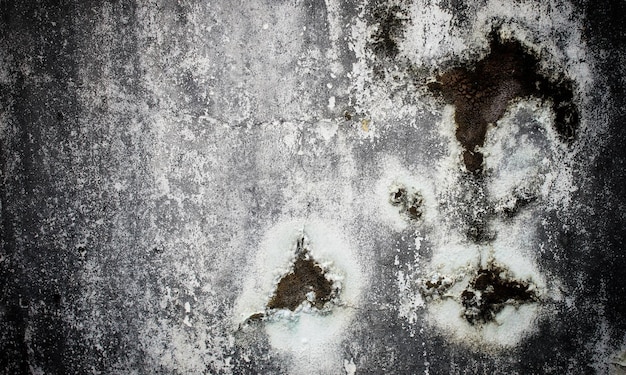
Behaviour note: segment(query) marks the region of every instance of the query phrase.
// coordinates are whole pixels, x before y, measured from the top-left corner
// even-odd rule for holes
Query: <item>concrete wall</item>
[[[0,1],[0,161],[2,174],[0,280],[0,366],[6,374],[137,373],[285,374],[618,373],[624,369],[626,294],[624,288],[625,167],[623,5],[615,2],[401,1],[67,1]]]

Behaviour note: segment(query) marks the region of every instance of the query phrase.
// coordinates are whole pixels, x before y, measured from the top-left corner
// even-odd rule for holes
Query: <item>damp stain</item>
[[[573,84],[571,80],[562,78],[555,82],[542,75],[539,71],[539,60],[527,51],[517,40],[503,40],[494,31],[491,35],[490,53],[483,59],[469,66],[454,68],[436,77],[436,81],[427,85],[431,92],[442,96],[449,103],[455,105],[456,137],[463,147],[463,161],[467,170],[473,173],[482,172],[483,156],[479,149],[484,143],[488,125],[494,125],[503,116],[512,100],[519,98],[534,97],[544,100],[551,100],[554,113],[556,130],[564,141],[570,141],[574,139],[579,119],[578,111],[574,103]]]
[[[525,282],[516,280],[506,277],[506,272],[498,268],[487,268],[478,270],[477,274],[466,289],[461,293],[461,302],[465,310],[464,315],[467,321],[471,324],[487,323],[494,320],[496,315],[507,305],[516,305],[533,302],[537,302],[537,296],[535,292],[530,289],[530,284]]]
[[[300,238],[297,243],[296,256],[292,271],[282,277],[277,286],[276,291],[266,307],[269,309],[288,309],[293,311],[305,301],[309,301],[314,308],[322,309],[328,302],[332,300],[336,292],[333,288],[333,282],[327,278],[323,269],[319,264],[314,261],[309,252],[304,245],[304,238]]]

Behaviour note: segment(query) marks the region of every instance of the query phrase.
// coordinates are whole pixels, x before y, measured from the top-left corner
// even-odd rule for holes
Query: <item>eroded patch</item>
[[[545,100],[551,100],[554,113],[556,130],[564,140],[572,140],[575,136],[579,115],[574,103],[573,84],[571,80],[563,78],[555,82],[540,73],[538,59],[527,51],[517,40],[502,40],[495,31],[491,37],[491,51],[486,57],[471,66],[454,68],[438,76],[428,87],[434,93],[441,94],[446,101],[455,106],[456,137],[463,147],[463,161],[468,171],[478,173],[482,170],[483,155],[480,149],[484,144],[486,133],[489,125],[495,125],[505,112],[513,99],[533,96]]]
[[[535,293],[530,287],[529,283],[509,278],[505,270],[498,268],[488,268],[478,270],[477,274],[468,287],[461,293],[461,302],[465,309],[464,316],[470,324],[483,323],[487,323],[494,320],[496,315],[508,304],[515,305],[536,301],[537,297]]]
[[[419,280],[419,291],[423,298],[428,301],[448,299],[456,300],[462,307],[462,315],[470,325],[486,324],[495,321],[498,314],[508,305],[515,306],[538,302],[539,298],[534,285],[531,281],[519,280],[510,276],[510,272],[503,267],[490,264],[486,267],[477,269],[468,268],[455,275],[448,275],[434,274],[431,278]],[[460,290],[464,282],[467,286]]]
[[[304,237],[297,241],[296,253],[297,257],[293,266],[293,270],[281,278],[277,286],[276,291],[267,306],[270,309],[288,309],[293,311],[304,302],[307,301],[313,306],[321,310],[333,297],[337,291],[333,289],[333,282],[327,278],[323,269],[320,265],[313,260],[309,252],[304,245]]]

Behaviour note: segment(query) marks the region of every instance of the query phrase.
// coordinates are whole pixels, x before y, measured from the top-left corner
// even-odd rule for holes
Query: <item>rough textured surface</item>
[[[125,1],[0,1],[0,374],[193,374],[427,373],[436,374],[617,373],[626,367],[626,257],[624,251],[626,216],[625,46],[624,3],[619,1],[401,1],[216,1],[189,0]],[[304,259],[300,263],[326,291],[317,264],[326,272],[323,279],[342,282],[341,301],[316,308],[291,309],[302,296],[275,303],[272,317],[259,315],[270,303],[282,278],[293,270],[293,241],[304,229],[293,224],[294,238],[275,232],[277,224],[297,221],[313,233],[315,219],[343,236],[318,234],[308,248],[315,265]],[[481,289],[480,272],[504,293],[492,295],[494,309],[464,299],[482,315],[472,325],[463,313],[463,291]],[[506,268],[512,285],[485,271],[492,261]],[[495,87],[474,107],[467,96]],[[528,303],[502,302],[527,296],[526,284],[536,293]],[[427,86],[438,80],[446,103]],[[456,75],[471,83],[461,91]],[[521,64],[514,74],[503,69]]]

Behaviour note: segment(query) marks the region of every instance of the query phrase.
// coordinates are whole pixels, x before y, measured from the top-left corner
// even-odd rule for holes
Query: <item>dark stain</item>
[[[484,219],[480,218],[477,218],[470,221],[469,226],[466,232],[466,236],[475,243],[486,243],[491,241],[494,239],[492,234],[489,230],[487,225]]]
[[[497,268],[489,268],[487,269],[480,269],[468,288],[462,292],[461,297],[462,304],[465,308],[465,317],[470,324],[485,323],[492,321],[497,313],[501,311],[506,304],[517,304],[537,301],[537,296],[533,291],[529,291],[529,284],[515,280],[501,277],[504,270]]]
[[[279,282],[275,293],[267,306],[270,309],[288,309],[293,311],[303,302],[307,300],[307,294],[311,292],[315,294],[314,300],[310,302],[315,308],[322,309],[326,303],[330,301],[334,295],[332,282],[326,278],[324,271],[321,266],[314,261],[311,257],[308,250],[304,246],[304,238],[298,240],[296,253],[297,257],[292,271],[284,276]]]
[[[509,207],[504,207],[502,213],[507,217],[512,217],[516,215],[521,209],[527,206],[536,200],[536,196],[522,196],[520,197],[516,197],[513,205]]]
[[[422,208],[423,202],[423,197],[418,193],[408,194],[407,190],[403,186],[394,191],[390,195],[390,201],[392,205],[402,207],[403,212],[407,214],[409,218],[413,220],[417,220],[421,218],[423,214]]]
[[[397,190],[391,193],[390,200],[393,205],[402,205],[405,201],[406,203],[406,196],[407,194],[406,189],[402,188],[398,188]]]
[[[397,41],[404,35],[404,25],[409,19],[407,11],[397,5],[388,8],[378,9],[373,11],[373,18],[378,24],[378,28],[372,36],[372,41],[369,45],[378,56],[392,58],[396,57],[399,52]]]
[[[423,213],[422,214],[422,209],[423,199],[421,196],[416,194],[409,201],[408,207],[407,207],[406,211],[410,218],[414,220],[417,220],[421,218]]]
[[[346,121],[348,121],[352,120],[352,115],[349,111],[345,111],[344,113],[344,117]]]
[[[573,82],[562,77],[558,82],[553,82],[539,73],[538,59],[527,52],[519,42],[514,40],[502,41],[495,31],[491,34],[491,49],[490,54],[470,67],[460,67],[454,68],[438,76],[435,82],[428,85],[430,91],[442,95],[447,102],[455,105],[456,138],[463,146],[463,161],[469,172],[478,173],[482,170],[483,156],[476,148],[483,146],[488,126],[497,122],[504,114],[511,101],[517,98],[536,97],[545,100],[552,99],[552,108],[555,113],[555,128],[563,140],[570,141],[574,139],[579,117],[577,109],[573,101]]]
[[[1,1],[0,2],[0,16],[4,25],[9,25],[11,21],[12,17],[12,13],[14,9],[14,6],[11,6],[11,2],[7,0],[3,0]]]
[[[463,25],[467,24],[469,18],[469,14],[470,8],[466,1],[460,0],[443,0],[440,4],[440,6],[451,11],[453,17],[453,21],[458,25]]]
[[[426,281],[425,283],[426,287],[433,289],[439,288],[442,284],[441,280],[437,280],[437,281],[433,283],[432,281]]]
[[[420,293],[425,300],[431,300],[436,297],[440,297],[444,296],[447,290],[453,285],[453,281],[440,276],[435,280],[429,280],[421,279],[418,283]]]
[[[262,321],[265,317],[265,314],[263,313],[255,313],[253,314],[245,320],[244,324],[251,324],[253,323]]]

